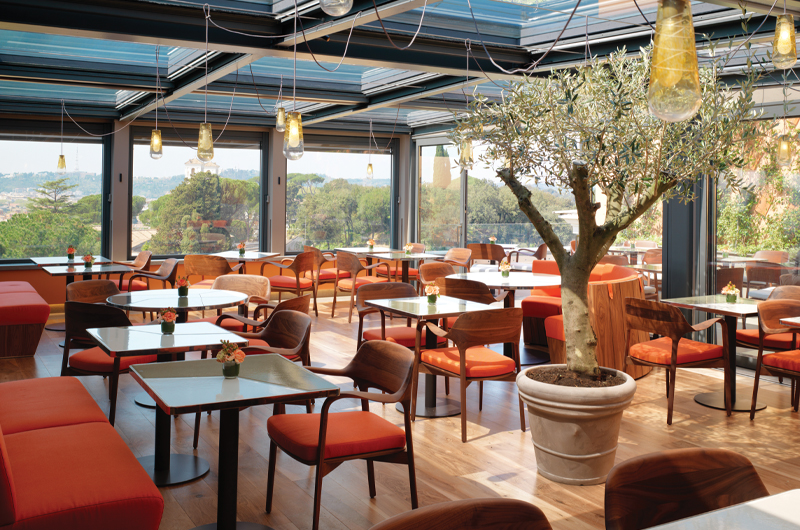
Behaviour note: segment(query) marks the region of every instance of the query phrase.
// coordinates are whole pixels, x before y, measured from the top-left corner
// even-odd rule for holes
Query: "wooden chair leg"
[[[413,451],[413,447],[409,445],[407,449],[407,462],[409,473],[410,492],[411,494],[412,509],[418,509],[418,500],[416,478],[414,458]]]
[[[270,445],[268,469],[268,481],[266,497],[266,505],[265,509],[266,513],[271,513],[275,476],[276,466],[277,446],[275,442],[271,440]]]
[[[672,425],[673,407],[674,401],[675,387],[676,367],[670,367],[670,383],[668,393],[668,413],[667,424]]]
[[[666,381],[665,379],[666,385],[666,397],[669,397],[670,393],[669,391],[670,389],[670,372],[668,367],[666,370]]]
[[[351,298],[350,302],[348,319],[348,323],[351,323],[352,319],[352,317],[355,301],[355,295],[357,288],[357,287],[354,279],[354,283],[353,288],[351,291]]]
[[[479,411],[482,411],[483,393],[483,381],[479,381]]]
[[[525,407],[526,408],[521,398],[519,398],[520,420],[521,430],[523,433],[526,432]]]
[[[373,460],[367,459],[367,470],[369,489],[370,498],[375,498],[376,494],[375,479],[374,464]]]
[[[319,530],[319,520],[321,504],[321,498],[322,482],[324,474],[322,468],[325,466],[318,465],[316,466],[315,487],[312,530]]]
[[[335,285],[334,288],[332,305],[331,314],[331,318],[334,318],[335,316],[336,299],[337,297],[338,285]]]
[[[759,352],[759,354],[757,358],[757,362],[753,387],[753,393],[751,402],[750,419],[751,421],[754,420],[758,389],[759,382],[763,359],[763,352]]]
[[[466,418],[467,414],[466,403],[467,398],[466,394],[467,382],[462,378],[460,382],[461,384],[460,392],[461,404],[461,420],[462,442],[464,444],[467,440],[467,423]]]
[[[193,449],[197,449],[199,441],[199,433],[201,417],[201,412],[197,412],[195,418],[194,430],[193,439]]]

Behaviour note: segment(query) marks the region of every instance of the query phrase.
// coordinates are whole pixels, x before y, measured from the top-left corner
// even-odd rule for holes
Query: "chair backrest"
[[[368,341],[363,343],[349,364],[343,368],[343,372],[354,380],[360,390],[375,388],[394,395],[399,402],[403,403],[407,413],[410,406],[412,385],[411,384],[414,368],[415,357],[413,352],[404,346],[386,341]]]
[[[494,297],[490,289],[484,283],[476,281],[470,280],[440,277],[436,279],[435,284],[439,287],[441,295],[479,303],[489,304],[500,300]],[[504,298],[505,294],[500,299]]]
[[[547,245],[543,243],[543,244],[539,245],[539,246],[533,256],[535,260],[545,260],[547,257],[547,253],[548,249]]]
[[[571,240],[570,244],[570,248],[573,253],[576,252],[577,248],[577,240]]]
[[[431,283],[440,277],[445,277],[456,273],[455,271],[450,263],[438,262],[433,262],[422,263],[419,267],[419,272],[420,280],[424,283]]]
[[[746,268],[748,285],[751,282],[762,282],[766,284],[779,284],[781,275],[785,270],[782,266],[768,263],[763,263],[759,264],[754,264]]]
[[[462,352],[471,347],[489,344],[509,343],[518,344],[522,326],[523,313],[521,308],[502,308],[489,310],[468,312],[460,315],[449,331],[449,336]]]
[[[655,248],[646,251],[642,259],[642,264],[662,264],[662,249]]]
[[[627,257],[623,255],[609,255],[611,254],[605,256],[599,260],[598,264],[610,264],[622,266],[626,266],[630,264]]]
[[[621,463],[612,469],[607,478],[605,490],[605,521],[607,530],[637,530],[671,522],[762,497],[767,496],[768,492],[758,474],[748,459],[731,451],[720,449],[691,448],[664,451],[640,456]]]
[[[468,248],[450,248],[446,253],[444,257],[444,261],[453,261],[467,265],[470,261],[472,256],[472,251]]]
[[[765,259],[767,262],[772,263],[780,264],[788,261],[788,252],[784,251],[768,251],[758,251],[754,254],[753,258],[758,258]],[[752,263],[748,263],[752,266],[757,267],[759,263],[754,262]]]
[[[498,244],[489,244],[473,243],[466,246],[471,252],[471,260],[489,260],[500,261],[506,258],[506,253],[502,246]]]
[[[270,315],[272,315],[279,311],[288,310],[296,311],[308,315],[310,308],[310,303],[312,296],[311,294],[300,296],[284,300],[277,304]]]
[[[65,304],[65,319],[66,341],[78,338],[82,338],[89,337],[85,329],[92,328],[127,326],[132,324],[122,309],[100,304],[72,301],[67,301]]]
[[[107,298],[120,293],[116,282],[109,280],[97,279],[99,280],[86,280],[72,283],[67,285],[66,290],[66,300],[71,301],[89,303],[105,303]]]
[[[439,503],[403,513],[386,520],[374,526],[369,530],[543,530],[551,530],[551,526],[543,512],[534,505],[517,499],[501,498],[478,498],[472,499]]]
[[[257,296],[263,298],[268,299],[270,295],[270,283],[268,278],[263,276],[242,274],[229,274],[231,275],[220,276],[215,279],[211,289],[229,290],[252,296]]]
[[[232,270],[227,260],[221,256],[207,255],[186,255],[184,258],[184,268],[187,276],[196,275],[203,277],[211,277],[215,278],[224,275],[229,274]]]
[[[140,251],[132,263],[130,268],[141,270],[149,270],[152,254],[150,251]]]
[[[315,270],[321,269],[324,264],[330,261],[334,261],[335,257],[332,253],[328,253],[332,256],[330,258],[326,257],[324,252],[317,248],[312,246],[304,245],[303,250],[304,253],[309,252],[313,253],[315,258],[316,265]]]
[[[781,285],[776,287],[775,287],[768,297],[768,300],[791,299],[800,300],[800,285]]]
[[[426,249],[426,248],[425,244],[421,243],[412,242],[411,245],[411,252],[414,253],[424,253]]]
[[[381,283],[364,284],[357,290],[356,297],[356,308],[360,315],[378,311],[377,309],[368,306],[364,303],[369,300],[417,297],[417,293],[415,288],[411,284],[403,282],[385,282]]]
[[[759,329],[766,334],[775,333],[785,333],[790,332],[793,330],[780,323],[780,319],[785,318],[800,317],[800,300],[786,299],[769,299],[758,304],[757,308],[759,320]]]
[[[625,328],[627,332],[634,330],[644,331],[671,338],[675,344],[684,335],[692,331],[691,326],[686,320],[682,312],[677,307],[664,303],[633,298],[625,298]]]
[[[164,260],[158,270],[154,274],[159,277],[159,279],[169,283],[173,288],[176,280],[178,260],[174,258],[169,258]]]
[[[635,241],[636,248],[642,248],[642,249],[646,248],[655,249],[658,247],[657,243],[650,241],[643,240],[641,241]]]
[[[288,349],[299,349],[298,354],[306,366],[309,356],[309,346],[310,332],[312,320],[307,314],[293,310],[280,310],[276,308],[270,316],[266,325],[260,333],[260,338],[268,343],[270,347]]]
[[[346,252],[337,252],[337,270],[344,271],[351,273],[351,278],[355,278],[364,268],[358,257],[354,254]]]
[[[725,267],[716,270],[716,288],[715,293],[720,293],[722,289],[730,283],[733,283],[736,288],[742,292],[743,284],[744,268]]]

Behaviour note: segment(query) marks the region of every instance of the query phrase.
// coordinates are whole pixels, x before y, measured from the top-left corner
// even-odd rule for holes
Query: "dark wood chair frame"
[[[316,317],[318,316],[317,297],[317,282],[314,278],[310,278],[311,286],[302,288],[300,284],[301,279],[310,279],[305,277],[305,272],[312,272],[312,274],[318,270],[317,257],[314,251],[300,253],[293,258],[284,258],[280,263],[273,261],[264,262],[261,266],[260,273],[263,277],[265,267],[269,265],[275,266],[279,268],[279,275],[282,276],[284,271],[289,271],[294,274],[296,281],[296,287],[281,287],[271,284],[271,290],[278,293],[278,300],[281,301],[283,292],[294,293],[297,297],[301,297],[305,292],[311,291],[313,295],[313,305]]]
[[[707,329],[717,323],[722,327],[721,333],[723,338],[723,356],[720,358],[680,364],[681,368],[714,367],[722,367],[724,371],[725,403],[727,416],[731,416],[731,389],[730,378],[736,374],[730,374],[728,359],[729,351],[727,325],[723,318],[713,318],[693,326],[688,323],[679,308],[664,303],[626,297],[625,302],[626,364],[631,364],[666,368],[666,389],[668,401],[667,425],[671,425],[672,421],[679,342],[686,334]],[[671,360],[669,366],[630,357],[631,340],[633,331],[643,331],[663,337],[669,337],[672,341]]]
[[[467,248],[452,248],[447,251],[443,259],[433,260],[450,264],[451,266],[464,268],[466,272],[469,272],[472,259],[472,251]]]
[[[322,479],[344,462],[357,459],[366,459],[370,498],[374,498],[376,494],[374,465],[376,461],[408,465],[412,509],[416,509],[418,504],[410,412],[412,397],[412,380],[417,362],[409,350],[399,345],[381,341],[369,341],[363,344],[349,364],[342,369],[307,367],[312,373],[352,379],[357,390],[341,392],[338,396],[326,398],[320,412],[320,433],[316,458],[312,460],[301,459],[270,439],[270,446],[266,508],[267,513],[271,513],[278,446],[293,459],[316,468],[313,519],[312,530],[318,530],[321,505]],[[403,410],[406,444],[404,448],[351,455],[337,458],[325,458],[325,445],[331,405],[342,399],[361,399],[362,411],[369,411],[369,401],[387,404],[401,403]],[[386,394],[369,392],[370,387],[380,390]]]
[[[174,258],[169,258],[164,260],[158,269],[154,272],[140,272],[135,274],[129,278],[128,288],[128,292],[130,292],[130,288],[133,280],[139,278],[145,278],[148,282],[148,288],[149,286],[149,280],[161,281],[162,285],[162,288],[166,288],[167,284],[169,284],[170,288],[174,288],[177,276],[177,270],[178,260]],[[153,312],[150,312],[150,317],[151,321],[154,320],[154,316]],[[144,317],[145,312],[143,312]]]
[[[386,340],[386,317],[385,312],[373,307],[365,305],[366,301],[370,300],[400,298],[406,298],[418,296],[415,288],[409,284],[401,282],[384,282],[364,285],[358,289],[356,297],[356,309],[358,314],[359,322],[357,340],[357,351],[363,343],[363,329],[365,316],[369,314],[380,313],[381,321],[381,336],[382,340]],[[406,327],[411,327],[411,319],[407,318]]]
[[[478,281],[452,278],[440,277],[436,279],[435,283],[440,289],[440,295],[485,304],[490,304],[504,300],[508,294],[506,290],[496,297],[489,288],[483,283]]]
[[[352,315],[355,304],[355,294],[358,289],[357,276],[363,271],[368,271],[381,267],[385,267],[387,280],[391,283],[391,275],[388,262],[379,262],[372,265],[364,266],[356,255],[345,252],[339,252],[337,255],[338,263],[336,279],[334,290],[331,313],[331,318],[335,318],[335,310],[338,291],[350,292],[350,302],[348,320],[349,324],[352,320]],[[350,280],[352,280],[352,289],[343,288],[339,286],[339,271],[345,271],[350,273]]]
[[[520,255],[530,255],[536,260],[545,260],[547,256],[547,252],[548,248],[546,244],[542,243],[537,249],[525,248],[518,248],[509,252],[508,255],[508,260],[510,264],[513,256],[515,262],[518,262]]]
[[[400,514],[375,525],[369,530],[460,530],[464,529],[475,530],[553,530],[542,510],[532,504],[518,499],[502,498],[478,498],[439,503]]]
[[[498,244],[490,244],[474,243],[466,245],[471,252],[471,256],[470,267],[478,260],[486,260],[499,262],[507,258],[507,254],[502,246]]]
[[[151,264],[152,254],[150,251],[140,251],[132,262],[118,261],[111,261],[111,263],[116,264],[125,265],[131,268],[133,273],[148,272]],[[124,274],[121,274],[119,279],[118,288],[122,289],[122,282],[124,278]],[[128,291],[130,291],[131,283],[129,280]],[[110,279],[110,274],[106,274],[106,279]],[[149,280],[146,280],[148,290],[149,288]]]
[[[285,310],[291,310],[300,312],[308,315],[310,307],[311,295],[307,294],[302,296],[281,301],[277,304],[270,303],[257,305],[253,313],[253,319],[250,319],[245,316],[231,313],[223,314],[217,319],[216,324],[221,325],[222,321],[226,319],[232,319],[243,324],[246,332],[248,325],[254,334],[257,329],[263,329],[278,311]],[[263,310],[265,316],[264,320],[257,320],[261,314]],[[268,309],[272,311],[267,315]]]
[[[434,283],[439,277],[446,277],[456,273],[452,265],[445,261],[433,261],[421,265],[419,269],[420,280],[423,285],[430,283]]]

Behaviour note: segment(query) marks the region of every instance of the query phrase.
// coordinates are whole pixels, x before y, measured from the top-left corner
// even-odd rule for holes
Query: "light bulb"
[[[213,137],[211,124],[207,123],[200,124],[197,154],[199,160],[208,161],[212,160],[214,156],[213,145]]]
[[[320,7],[325,13],[331,16],[342,16],[349,12],[352,8],[353,4],[353,0],[320,0]]]
[[[471,169],[474,163],[473,156],[472,144],[470,140],[464,140],[461,145],[461,150],[460,154],[459,163],[462,169]]]
[[[280,107],[277,112],[276,119],[276,132],[285,132],[285,109],[282,107]]]
[[[65,155],[61,154],[59,157],[57,167],[59,173],[64,173],[66,170],[66,166]]]
[[[786,167],[790,166],[792,157],[791,140],[789,136],[784,134],[780,136],[778,140],[777,161],[777,165],[780,167]]]
[[[795,29],[792,15],[778,15],[776,22],[776,30],[773,45],[773,65],[779,69],[787,69],[792,67],[797,62],[796,43]]]
[[[284,132],[284,141],[283,152],[286,158],[290,160],[298,160],[303,156],[304,146],[301,116],[299,112],[288,112],[288,123]]]
[[[371,178],[373,175],[373,165],[370,163],[368,163],[367,170],[367,174],[368,178]]]
[[[658,10],[652,58],[648,96],[649,109],[652,114],[665,121],[678,122],[692,117],[698,110],[702,102],[694,32],[689,0],[660,0]]]
[[[150,150],[150,157],[157,160],[161,158],[163,154],[162,148],[162,144],[161,131],[156,129],[152,131],[151,137]]]

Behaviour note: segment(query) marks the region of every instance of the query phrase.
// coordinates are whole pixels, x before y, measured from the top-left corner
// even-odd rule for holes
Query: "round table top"
[[[539,287],[553,287],[561,285],[561,277],[557,275],[542,274],[538,274],[527,272],[515,272],[511,271],[508,277],[503,277],[501,272],[490,272],[460,273],[447,276],[447,278],[472,280],[486,284],[490,288],[494,289],[513,290],[528,290]]]
[[[130,292],[111,296],[107,299],[107,303],[112,306],[127,310],[142,311],[157,311],[171,307],[180,312],[219,309],[241,305],[248,299],[248,295],[234,291],[215,289],[190,289],[187,297],[179,297],[177,289],[165,289]]]

